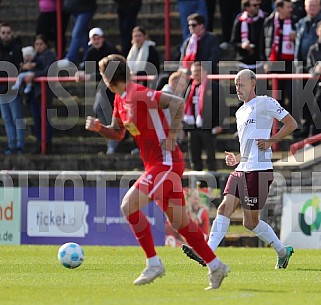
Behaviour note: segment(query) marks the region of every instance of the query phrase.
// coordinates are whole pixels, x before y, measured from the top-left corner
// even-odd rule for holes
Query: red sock
[[[142,212],[138,210],[127,217],[127,219],[136,238],[140,245],[143,249],[145,253],[147,258],[148,258],[152,257],[156,255],[153,238],[151,231],[150,223],[148,221],[146,217]]]
[[[204,238],[204,236],[199,227],[199,226],[194,223],[195,222],[190,221],[189,225],[177,231],[186,239],[186,240],[189,245],[203,258],[206,263],[208,263],[213,260],[216,256],[207,244]]]

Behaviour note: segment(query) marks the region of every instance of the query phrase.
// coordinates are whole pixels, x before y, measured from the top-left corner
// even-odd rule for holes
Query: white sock
[[[217,215],[212,225],[210,234],[209,235],[209,239],[208,244],[210,248],[214,251],[215,251],[227,232],[230,224],[230,220],[229,218],[222,215]]]
[[[149,266],[159,266],[160,264],[160,260],[158,256],[157,255],[155,256],[150,258],[146,258],[146,265]]]
[[[207,264],[209,271],[214,271],[219,268],[219,267],[221,263],[219,259],[217,258],[219,257],[215,257],[212,261]]]
[[[261,220],[260,220],[258,224],[252,231],[256,236],[266,243],[270,245],[274,248],[280,258],[286,255],[286,250],[283,244],[276,235],[272,228],[265,222]]]

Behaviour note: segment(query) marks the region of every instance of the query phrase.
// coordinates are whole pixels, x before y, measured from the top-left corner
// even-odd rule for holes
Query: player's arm
[[[109,139],[119,141],[123,139],[125,135],[125,129],[121,121],[113,116],[112,119],[111,125],[107,125],[107,126],[100,123],[99,119],[89,116],[86,119],[86,123],[85,128],[88,130],[96,132]]]
[[[164,109],[168,108],[170,113],[171,121],[170,129],[168,137],[165,144],[166,149],[170,150],[174,150],[176,145],[177,134],[178,134],[182,127],[182,122],[184,111],[184,100],[176,96],[167,94],[166,93],[162,93],[158,104],[160,109]]]
[[[264,150],[268,149],[269,148],[275,143],[279,142],[280,141],[285,137],[292,133],[297,127],[297,123],[295,119],[289,114],[287,114],[281,121],[283,124],[282,128],[274,135],[269,139],[267,140],[262,139],[258,139],[257,142],[259,149]]]
[[[231,152],[225,151],[226,156],[225,157],[226,164],[229,166],[234,166],[236,165],[240,162],[241,158],[241,154],[239,154],[235,155],[235,154]]]

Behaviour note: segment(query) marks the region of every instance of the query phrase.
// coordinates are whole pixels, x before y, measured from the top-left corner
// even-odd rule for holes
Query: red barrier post
[[[62,19],[62,0],[57,0],[56,3],[56,13],[57,31],[57,49],[56,51],[57,55],[57,59],[62,59],[63,55],[63,38]]]
[[[41,154],[46,154],[47,150],[46,142],[47,132],[47,81],[45,78],[41,78],[41,82],[40,80],[41,86]]]

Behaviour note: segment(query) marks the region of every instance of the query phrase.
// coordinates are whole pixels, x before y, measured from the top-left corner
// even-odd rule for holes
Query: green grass
[[[166,276],[149,285],[136,287],[132,283],[142,270],[145,264],[143,253],[139,247],[83,247],[85,252],[85,260],[82,266],[77,269],[71,270],[62,267],[56,257],[58,246],[0,246],[0,305],[16,304],[31,305],[67,304],[88,305],[104,304],[131,305],[160,304],[169,305],[173,304],[196,305],[216,304],[259,305],[281,305],[285,304],[298,305],[319,304],[321,292],[321,250],[296,250],[287,269],[283,270],[274,270],[275,254],[271,248],[219,248],[217,254],[231,267],[231,272],[218,290],[202,291],[208,285],[207,274],[207,269],[186,258],[179,248],[160,247],[157,250],[166,268]]]

